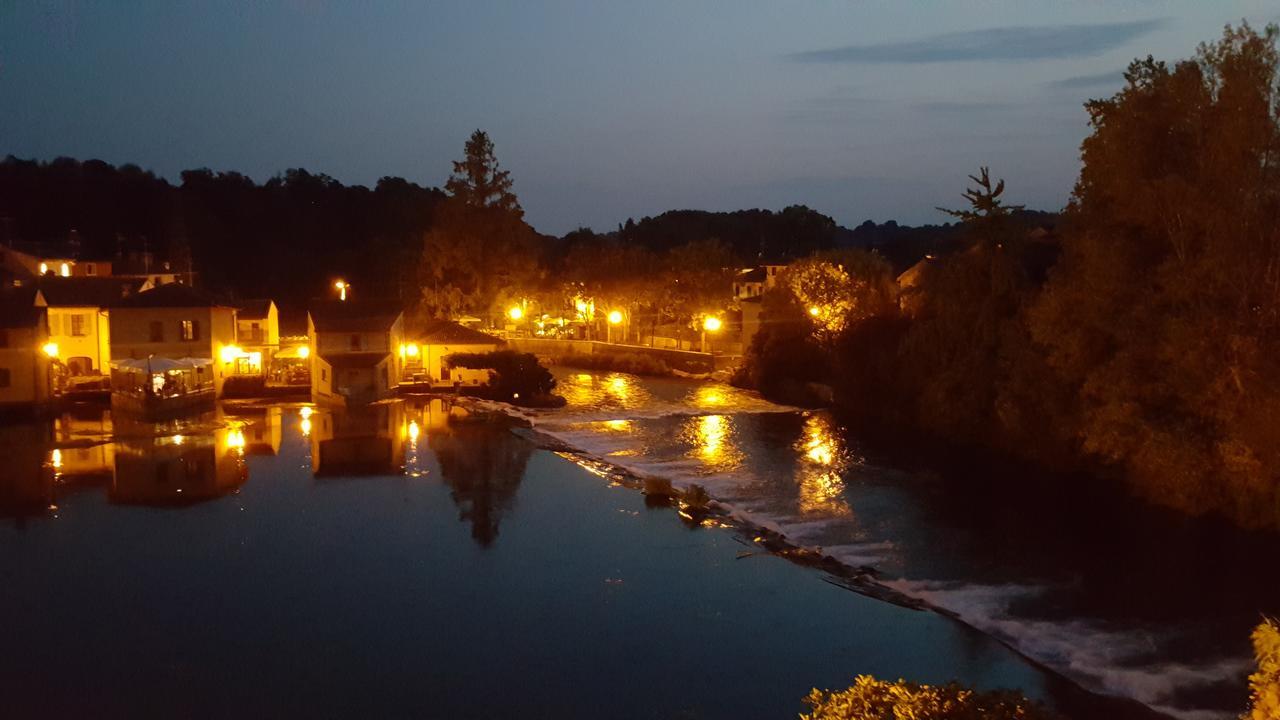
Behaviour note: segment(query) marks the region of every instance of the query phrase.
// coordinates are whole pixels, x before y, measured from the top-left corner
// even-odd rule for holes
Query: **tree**
[[[508,172],[499,169],[492,143],[484,132],[477,130],[466,143],[464,160],[454,163],[454,173],[445,187],[452,194],[440,209],[431,230],[424,234],[422,260],[419,270],[420,292],[418,317],[452,317],[465,313],[496,316],[525,289],[536,285],[540,276],[538,235],[523,221],[523,212],[516,197],[510,190],[512,182]]]
[[[1273,24],[1260,33],[1246,25],[1226,29],[1219,41],[1201,46],[1195,58],[1171,66],[1148,57],[1130,64],[1123,89],[1110,98],[1087,103],[1092,131],[1081,146],[1084,164],[1068,210],[1069,232],[1063,257],[1030,315],[1029,331],[1043,349],[1055,380],[1078,400],[1074,434],[1086,452],[1121,469],[1144,496],[1192,512],[1220,511],[1247,525],[1280,524],[1280,424],[1274,422],[1280,404],[1280,262],[1280,152],[1278,30]]]
[[[496,157],[493,143],[486,132],[477,128],[464,145],[464,160],[453,162],[453,172],[444,189],[453,197],[469,207],[499,210],[513,215],[518,219],[523,219],[523,210],[511,188],[513,183],[509,171],[502,170]]]
[[[1011,691],[979,692],[954,684],[935,686],[900,681],[891,682],[864,675],[858,677],[849,689],[837,691],[822,691],[815,689],[803,701],[814,709],[811,713],[801,715],[801,720],[963,720],[1051,720],[1057,716],[1039,704]]]
[[[1280,628],[1274,620],[1266,619],[1255,630],[1252,637],[1258,669],[1250,678],[1252,701],[1251,709],[1241,720],[1272,720],[1280,716]]]

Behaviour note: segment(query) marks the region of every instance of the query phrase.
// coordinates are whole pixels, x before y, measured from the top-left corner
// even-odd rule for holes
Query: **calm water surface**
[[[885,604],[829,584],[821,573],[751,550],[732,529],[690,526],[668,508],[647,509],[643,497],[493,425],[450,423],[445,404],[408,401],[340,415],[298,404],[220,411],[194,420],[160,425],[131,423],[102,412],[62,416],[52,423],[0,426],[0,613],[5,617],[0,667],[4,717],[352,717],[503,718],[509,717],[792,718],[810,686],[845,686],[858,672],[932,682],[956,679],[982,687],[1013,686],[1048,700],[1074,697],[1072,690],[987,636],[939,615]],[[626,438],[617,452],[656,452],[657,462],[709,474],[751,463],[749,432],[776,449],[790,448],[824,467],[844,468],[846,449],[809,442],[806,416],[750,430],[741,416],[673,417],[666,413],[692,396],[711,404],[760,402],[682,384],[643,384],[630,379],[628,417],[582,418],[603,409],[578,397],[575,413],[599,436]],[[836,477],[816,471],[795,502],[821,516],[848,517],[858,503]]]

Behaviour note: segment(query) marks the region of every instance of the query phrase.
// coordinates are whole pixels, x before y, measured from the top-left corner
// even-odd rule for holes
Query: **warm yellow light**
[[[179,434],[172,437],[173,445],[182,445],[185,441],[185,436]]]
[[[582,300],[577,300],[575,303],[576,310],[580,313],[586,313],[588,308],[588,304]]]
[[[616,325],[621,323],[623,319],[623,315],[619,310],[614,310],[609,313],[608,317],[608,321],[612,324]]]
[[[229,449],[243,450],[246,443],[245,438],[242,431],[238,430],[233,430],[227,433],[226,443]]]
[[[221,347],[220,354],[221,362],[228,363],[232,362],[241,355],[241,350],[236,346],[229,345]]]
[[[709,316],[704,319],[703,325],[703,329],[709,332],[715,332],[720,330],[722,326],[722,321],[717,317],[713,316]]]
[[[517,321],[521,319],[524,314],[522,309],[517,306],[512,306],[508,311],[508,315],[513,321]]]
[[[49,269],[48,264],[44,262],[39,263],[39,273],[42,275],[48,273]]]
[[[343,280],[336,281],[334,286],[339,292],[339,299],[345,301],[347,298],[347,290],[350,286]]]
[[[306,360],[310,354],[310,350],[309,346],[300,346],[298,352],[299,358]]]
[[[70,269],[69,264],[64,262],[60,267],[60,272],[61,276],[66,277],[70,277]]]
[[[305,406],[299,409],[299,414],[303,419],[310,418],[313,413],[313,407]]]
[[[419,348],[417,344],[410,343],[406,347],[407,355],[410,357],[417,357],[419,353]]]
[[[811,306],[808,311],[811,316],[816,317],[820,316],[821,310],[818,306]]]
[[[50,456],[51,466],[55,469],[60,469],[63,463],[61,450],[57,449],[53,449]]]
[[[304,417],[300,422],[300,427],[303,437],[309,437],[312,429],[312,425],[310,419]]]
[[[42,350],[49,358],[57,358],[59,354],[59,348],[57,344],[53,342],[48,342],[42,346]]]
[[[416,421],[410,421],[408,428],[408,438],[411,443],[416,443],[420,434],[420,427]]]

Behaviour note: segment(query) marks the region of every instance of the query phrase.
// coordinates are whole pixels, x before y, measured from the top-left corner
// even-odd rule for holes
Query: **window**
[[[327,373],[327,369],[322,368],[321,371],[321,379],[322,381],[326,381],[328,380]]]
[[[70,336],[81,337],[86,336],[85,325],[85,315],[81,314],[73,314],[69,316],[70,322]]]
[[[150,342],[164,342],[164,334],[163,323],[160,321],[151,321],[149,328],[149,338]]]
[[[200,326],[198,321],[192,320],[183,320],[180,327],[181,333],[181,340],[186,341],[200,340]]]
[[[361,340],[360,335],[356,334],[352,334],[350,338],[350,349],[353,351],[359,351],[361,348]]]
[[[86,266],[86,275],[91,276],[96,275],[96,266],[92,263],[88,263]]]
[[[10,370],[7,368],[0,368],[0,388],[6,388],[10,387],[11,383]]]
[[[259,323],[255,322],[251,324],[251,329],[250,336],[253,343],[262,343],[262,331]]]

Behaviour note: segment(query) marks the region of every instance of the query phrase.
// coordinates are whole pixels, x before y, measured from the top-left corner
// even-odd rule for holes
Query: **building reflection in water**
[[[228,411],[230,421],[240,425],[239,429],[245,440],[245,455],[256,455],[273,456],[279,454],[283,433],[283,410],[279,407],[265,407],[263,408],[237,408],[233,411]]]
[[[48,435],[48,427],[37,425],[0,425],[0,457],[4,458],[4,471],[0,473],[0,517],[15,518],[21,526],[24,518],[46,514],[56,507],[54,480],[57,470],[53,465],[65,462],[61,456],[51,458],[45,451]]]
[[[404,440],[402,433],[404,422],[404,404],[400,402],[388,402],[344,409],[315,408],[310,415],[301,418],[309,423],[312,470],[316,477],[389,475],[402,473],[404,469]]]
[[[483,547],[489,547],[497,538],[502,517],[510,510],[533,449],[531,443],[510,433],[507,428],[484,422],[457,422],[427,433],[427,439],[439,465],[442,478],[451,488],[451,497],[458,506],[461,520],[470,523],[472,538]]]
[[[718,472],[737,469],[743,464],[744,453],[738,445],[734,418],[726,415],[704,415],[689,418],[683,423],[680,433],[681,438],[691,446],[690,456],[699,461],[705,470]]]
[[[117,436],[114,452],[114,477],[107,494],[109,501],[120,504],[154,506],[184,506],[210,500],[229,494],[243,485],[247,480],[245,423],[231,419],[222,424],[201,427],[196,431],[183,432],[146,423],[128,423],[117,416],[115,426]],[[149,437],[143,433],[148,429],[161,431]]]
[[[845,485],[843,474],[850,464],[850,458],[842,435],[826,415],[812,414],[806,420],[800,437],[794,446],[799,456],[796,473],[799,509],[805,514],[820,514],[830,516],[846,516],[852,513],[845,496]]]

